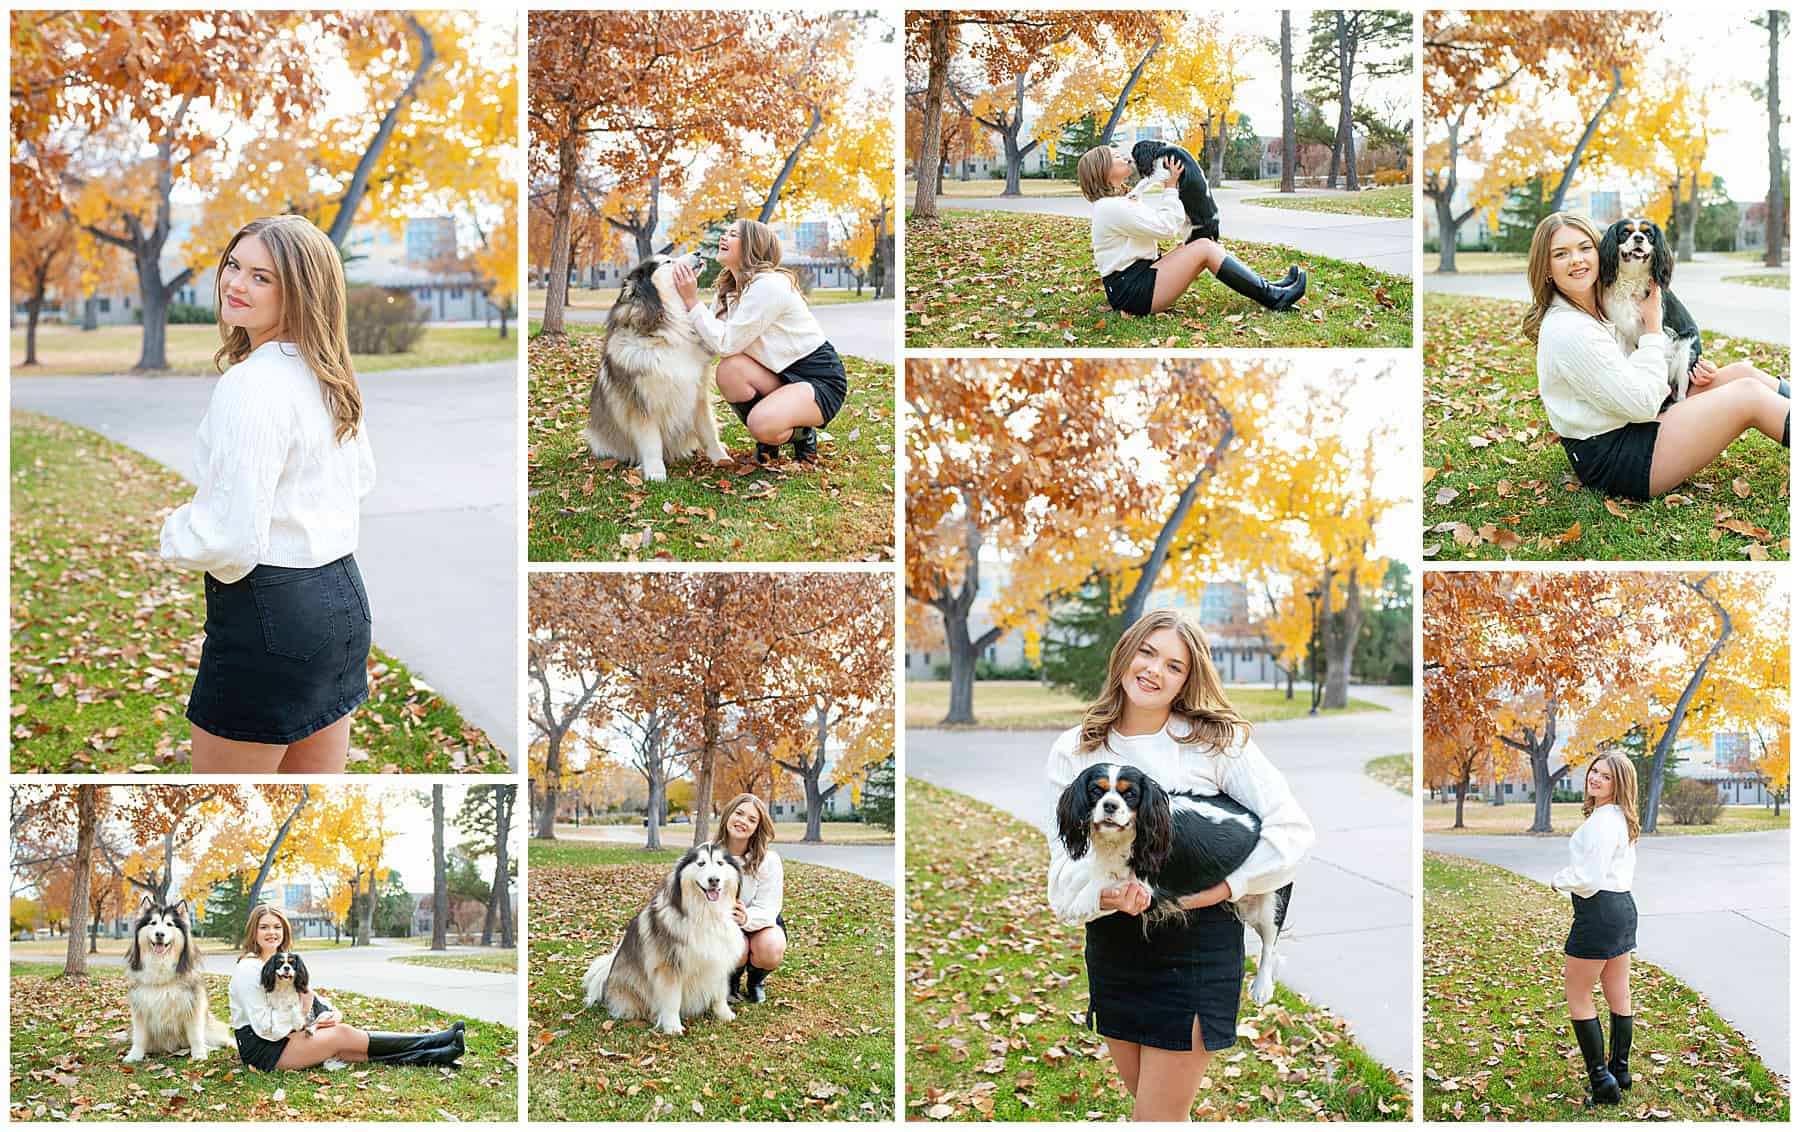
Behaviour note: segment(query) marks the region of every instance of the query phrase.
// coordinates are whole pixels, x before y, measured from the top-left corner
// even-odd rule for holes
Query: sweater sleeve
[[[1293,880],[1301,861],[1316,840],[1313,825],[1296,800],[1285,778],[1252,741],[1246,738],[1240,750],[1220,759],[1220,786],[1223,792],[1258,815],[1262,823],[1259,839],[1246,861],[1225,878],[1231,899],[1274,891]]]
[[[1667,362],[1670,341],[1662,332],[1644,334],[1629,359],[1621,353],[1617,339],[1604,325],[1577,313],[1557,318],[1558,356],[1557,366],[1575,394],[1603,412],[1635,422],[1655,420],[1669,391]]]
[[[707,348],[721,356],[741,353],[779,319],[788,298],[780,289],[793,287],[784,276],[766,274],[756,278],[739,296],[735,306],[722,319],[703,304],[698,303],[690,309],[696,330]]]
[[[242,1017],[257,1035],[269,1041],[278,1041],[287,1037],[291,1031],[278,1028],[274,1021],[274,1010],[260,983],[260,966],[251,960],[240,960],[233,971],[228,992],[233,1008],[233,1014]]]
[[[1608,866],[1622,839],[1629,837],[1622,821],[1615,821],[1611,812],[1592,815],[1580,826],[1570,840],[1570,863],[1555,874],[1551,882],[1554,889],[1590,898],[1599,891]]]
[[[1133,195],[1105,199],[1097,207],[1097,219],[1122,235],[1147,237],[1159,241],[1175,239],[1186,234],[1191,227],[1177,194],[1160,193],[1147,200]]]
[[[783,907],[783,866],[779,856],[771,850],[766,852],[758,878],[756,893],[746,907],[746,919],[741,928],[747,933],[753,932],[772,926]]]
[[[198,487],[193,501],[178,508],[164,523],[161,534],[161,557],[179,567],[206,571],[224,583],[234,583],[251,572],[268,551],[275,492],[294,432],[287,403],[262,391],[240,365],[225,375],[216,387],[202,428],[206,463],[197,469]]]

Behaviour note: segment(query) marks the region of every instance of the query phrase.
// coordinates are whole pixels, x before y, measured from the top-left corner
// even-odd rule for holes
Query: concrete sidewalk
[[[1413,1070],[1412,803],[1408,795],[1376,783],[1362,772],[1369,758],[1407,752],[1411,746],[1411,695],[1404,689],[1352,687],[1350,696],[1381,703],[1391,710],[1256,725],[1254,740],[1285,776],[1316,827],[1317,841],[1296,879],[1292,909],[1283,938],[1279,980],[1346,1018],[1357,1040],[1385,1065],[1409,1075]],[[994,805],[1050,833],[1056,796],[1044,770],[1056,732],[907,730],[906,774]]]
[[[1712,1007],[1753,1042],[1765,1063],[1785,1077],[1790,1073],[1789,996],[1790,875],[1788,830],[1737,834],[1647,836],[1639,841],[1632,894],[1639,910],[1638,955],[1660,966],[1708,998]],[[1568,839],[1552,837],[1433,834],[1425,837],[1425,849],[1482,860],[1546,884],[1568,860]]]
[[[1699,252],[1694,262],[1676,264],[1671,288],[1701,327],[1703,346],[1708,332],[1723,333],[1786,345],[1790,341],[1789,290],[1723,282],[1726,276],[1774,274],[1787,274],[1788,268],[1772,270],[1757,264]],[[1424,289],[1428,294],[1462,294],[1529,302],[1530,292],[1523,271],[1515,274],[1425,274]]]
[[[1270,189],[1215,188],[1214,197],[1219,207],[1222,238],[1228,250],[1235,240],[1282,244],[1316,254],[1372,267],[1411,280],[1417,227],[1411,218],[1387,218],[1311,211],[1247,204],[1248,199],[1280,195]],[[1025,212],[1090,218],[1093,206],[1080,196],[1001,198],[938,197],[938,208]],[[1296,195],[1305,198],[1344,194],[1305,192]]]
[[[891,364],[895,361],[896,302],[890,299],[812,306],[823,332],[840,354]],[[566,322],[604,323],[610,311],[603,309],[567,308],[564,316]],[[543,312],[541,308],[530,311],[530,318],[541,319]]]
[[[892,888],[895,883],[895,850],[893,844],[879,845],[806,844],[791,842],[776,842],[773,847],[785,859],[801,861],[854,873]],[[642,846],[646,834],[641,826],[590,826],[579,828],[559,823],[556,832],[558,839],[580,840],[625,846]],[[664,843],[671,846],[685,845],[686,841],[672,842],[665,836]]]
[[[518,763],[518,530],[517,367],[512,361],[463,366],[396,370],[360,375],[365,415],[377,465],[377,486],[364,502],[357,560],[369,590],[375,639],[451,702]],[[79,424],[146,454],[192,480],[195,435],[217,378],[100,376],[13,378],[11,405]],[[154,551],[159,523],[144,516],[143,543]]]
[[[375,939],[369,947],[326,949],[308,952],[306,939],[296,941],[296,949],[307,961],[310,976],[329,1001],[333,989],[426,1006],[442,1011],[477,1018],[519,1029],[517,974],[467,970],[453,967],[422,966],[394,961],[400,956],[433,954],[426,946]],[[206,972],[229,977],[237,965],[235,955],[227,951],[215,951],[203,957]],[[123,966],[122,956],[89,956],[90,965]],[[496,949],[452,946],[444,955],[491,953]],[[223,1003],[214,1002],[214,1015],[224,1016]],[[347,1023],[359,1024],[352,1012],[346,1012]]]

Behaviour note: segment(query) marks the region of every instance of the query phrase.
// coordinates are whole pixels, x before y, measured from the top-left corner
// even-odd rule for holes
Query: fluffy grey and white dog
[[[209,1048],[230,1046],[234,1039],[228,1024],[210,1015],[206,986],[201,971],[200,952],[191,939],[187,901],[169,905],[146,896],[139,907],[126,960],[131,1028],[131,1048],[123,1060],[136,1063],[149,1054],[189,1049],[192,1060],[206,1060]]]
[[[647,480],[665,480],[667,459],[680,459],[701,450],[714,464],[728,460],[713,416],[710,393],[713,353],[701,342],[689,311],[673,288],[674,265],[684,259],[698,270],[698,256],[672,257],[658,255],[643,260],[628,273],[608,317],[601,359],[590,393],[588,423],[584,433],[591,451],[599,458],[614,458],[641,465]]]
[[[683,1034],[682,1018],[708,1014],[728,1023],[736,1018],[728,1003],[729,980],[744,948],[744,935],[732,916],[741,881],[741,864],[720,843],[706,843],[688,850],[644,909],[632,918],[619,948],[593,961],[583,978],[586,1005],[604,1004],[615,1019],[648,1019],[667,1034]]]

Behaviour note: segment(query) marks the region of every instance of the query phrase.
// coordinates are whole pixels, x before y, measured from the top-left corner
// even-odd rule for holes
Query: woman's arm
[[[268,1041],[278,1041],[288,1036],[291,1030],[278,1027],[274,1021],[274,1010],[260,982],[260,965],[254,962],[241,960],[234,969],[229,986],[228,996],[236,1011],[244,1017],[254,1033]]]
[[[1258,815],[1261,821],[1260,837],[1247,860],[1224,879],[1230,899],[1273,891],[1292,881],[1301,861],[1316,839],[1312,823],[1295,799],[1285,778],[1252,741],[1246,738],[1237,752],[1218,758],[1221,791]]]
[[[772,926],[781,912],[783,900],[783,871],[781,858],[771,851],[766,854],[758,879],[757,889],[751,901],[745,905],[745,919],[741,927],[747,934]]]
[[[1148,237],[1158,241],[1172,240],[1186,234],[1191,226],[1177,194],[1164,192],[1149,200],[1131,196],[1105,198],[1096,207],[1096,223],[1119,235]]]
[[[697,301],[690,307],[690,314],[702,342],[715,353],[722,356],[740,353],[759,338],[778,320],[789,299],[779,288],[793,289],[786,277],[774,274],[759,275],[740,295],[735,306],[723,320]]]
[[[1577,830],[1570,840],[1570,863],[1553,876],[1551,883],[1553,889],[1589,898],[1597,893],[1604,878],[1607,866],[1617,849],[1621,839],[1628,836],[1623,821],[1603,820],[1602,815],[1591,815]]]
[[[294,431],[286,402],[258,391],[241,367],[228,373],[217,386],[206,416],[207,464],[198,470],[198,488],[193,501],[180,507],[165,521],[161,534],[161,556],[178,567],[208,571],[225,584],[239,581],[259,563],[267,550],[274,495]]]
[[[1149,904],[1149,894],[1140,881],[1110,888],[1093,867],[1095,857],[1091,853],[1080,859],[1071,859],[1059,838],[1053,834],[1048,837],[1050,852],[1048,883],[1049,903],[1058,919],[1070,925],[1080,925],[1116,911],[1140,912]]]
[[[1620,351],[1616,337],[1602,324],[1580,315],[1562,315],[1545,328],[1555,335],[1556,364],[1576,395],[1597,408],[1636,423],[1656,419],[1669,392],[1667,362],[1670,341],[1660,332],[1646,333],[1640,338],[1638,348],[1627,358]]]

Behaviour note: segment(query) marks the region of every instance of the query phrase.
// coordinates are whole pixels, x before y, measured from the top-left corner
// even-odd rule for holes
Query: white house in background
[[[797,272],[804,270],[812,279],[812,286],[830,289],[846,289],[855,287],[855,279],[847,263],[833,255],[828,250],[842,229],[829,218],[816,217],[795,223],[782,222],[771,225],[781,243],[781,266]],[[600,289],[617,287],[638,260],[633,246],[625,247],[625,257],[617,261],[594,265],[581,272],[570,269],[573,286]],[[668,219],[665,215],[652,235],[652,245],[659,248],[669,243]],[[531,268],[533,287],[544,287],[548,270],[547,265],[533,264]]]
[[[847,817],[853,812],[860,797],[867,771],[862,775],[844,785],[823,804],[824,814],[833,817]],[[776,802],[770,808],[771,816],[778,821],[806,821],[804,786],[797,777],[777,767],[777,773],[783,775],[789,784],[799,790],[801,796]],[[834,769],[844,750],[844,745],[834,734],[827,738],[825,757],[826,765],[821,776],[821,789],[828,789],[833,781]]]

